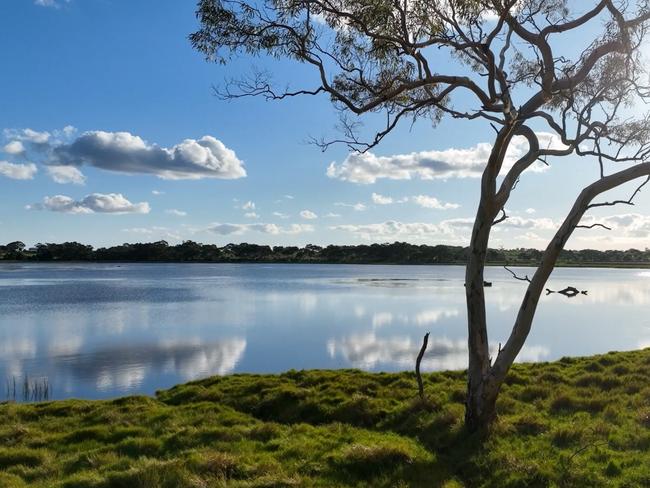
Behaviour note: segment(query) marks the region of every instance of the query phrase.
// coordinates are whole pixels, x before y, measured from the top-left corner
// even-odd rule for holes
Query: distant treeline
[[[269,246],[244,243],[226,245],[222,247],[188,241],[173,246],[164,241],[145,243],[124,244],[112,247],[95,249],[91,246],[74,242],[37,244],[34,248],[27,248],[21,241],[16,241],[0,246],[0,260],[49,261],[196,262],[335,263],[362,264],[462,264],[466,262],[468,251],[467,247],[442,245],[417,245],[401,242],[381,244],[340,246],[334,245],[323,247],[309,244],[303,247],[287,246]],[[586,249],[578,251],[566,250],[562,252],[559,264],[581,266],[597,264],[608,265],[650,265],[650,248],[643,251],[632,249],[622,251],[614,250],[602,251]],[[487,262],[491,264],[510,264],[535,265],[540,261],[542,252],[537,249],[488,249]]]

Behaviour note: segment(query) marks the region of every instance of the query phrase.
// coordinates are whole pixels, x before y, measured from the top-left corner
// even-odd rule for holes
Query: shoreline
[[[552,362],[515,364],[505,383],[498,404],[499,417],[486,439],[466,433],[462,426],[465,379],[464,371],[447,371],[423,374],[425,400],[418,399],[414,373],[368,373],[357,370],[322,370],[290,371],[280,374],[238,374],[210,377],[157,392],[155,397],[128,396],[111,400],[65,400],[36,403],[0,403],[0,486],[11,488],[55,486],[73,488],[230,486],[234,487],[355,486],[381,487],[398,486],[456,488],[468,486],[647,486],[650,479],[650,380],[645,373],[650,365],[650,349],[565,358]]]
[[[131,261],[119,260],[112,261],[106,260],[93,261],[89,260],[8,260],[0,259],[0,266],[5,263],[10,264],[112,264],[116,265],[127,264],[248,264],[269,265],[273,264],[292,265],[304,265],[379,266],[433,266],[454,266],[463,267],[467,264],[460,262],[438,263],[411,263],[389,262],[341,262],[297,261],[206,261],[194,260],[190,261],[174,260],[135,260]],[[597,269],[650,269],[650,263],[642,262],[621,263],[599,262],[591,263],[557,263],[554,268]],[[532,263],[504,262],[491,262],[484,265],[491,268],[500,267],[537,268],[537,264]]]

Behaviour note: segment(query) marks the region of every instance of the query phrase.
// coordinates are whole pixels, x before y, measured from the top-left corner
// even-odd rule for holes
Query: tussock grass
[[[413,373],[367,373],[354,370],[326,371],[292,371],[279,375],[236,375],[209,378],[158,392],[155,398],[132,396],[109,401],[72,400],[26,404],[0,403],[0,487],[116,488],[299,487],[517,487],[650,487],[650,349],[584,358],[565,358],[554,363],[517,364],[503,388],[498,405],[499,417],[488,436],[470,435],[463,430],[464,372],[445,372],[423,375],[426,399],[419,399]]]

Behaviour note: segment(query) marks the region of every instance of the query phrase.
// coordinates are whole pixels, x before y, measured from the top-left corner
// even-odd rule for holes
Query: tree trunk
[[[496,398],[498,391],[493,388],[490,381],[491,361],[489,355],[484,288],[484,268],[493,216],[482,203],[478,209],[470,246],[470,255],[466,270],[466,295],[468,323],[468,347],[469,353],[468,376],[465,423],[467,428],[473,431],[485,427],[494,418]]]
[[[487,428],[496,417],[496,403],[501,383],[494,380],[493,376],[489,375],[482,378],[478,381],[468,381],[468,388],[466,404],[465,421],[466,428],[471,432],[476,432],[485,431]]]
[[[650,182],[650,163],[642,163],[602,178],[584,189],[577,198],[575,203],[544,252],[541,263],[531,279],[521,304],[511,333],[503,348],[501,347],[493,365],[489,355],[485,311],[485,299],[483,291],[483,270],[491,226],[496,212],[486,211],[485,201],[490,202],[490,194],[484,194],[477,215],[470,246],[470,255],[466,272],[466,292],[468,313],[469,347],[468,385],[466,405],[465,426],[471,431],[478,431],[486,429],[496,416],[496,402],[502,384],[529,334],[542,291],[555,266],[560,253],[595,197],[603,193],[642,176],[647,176]],[[631,204],[632,200],[645,184],[644,182],[628,201],[622,203]]]
[[[468,327],[468,350],[469,354],[465,425],[472,431],[482,429],[494,418],[496,399],[500,385],[495,384],[492,380],[486,317],[484,287],[484,268],[492,225],[503,204],[499,204],[496,194],[496,183],[509,143],[518,129],[517,125],[510,125],[501,129],[497,136],[481,180],[481,196],[471,236],[465,280]]]

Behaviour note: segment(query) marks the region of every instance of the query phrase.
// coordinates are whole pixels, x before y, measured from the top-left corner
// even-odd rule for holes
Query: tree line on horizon
[[[369,264],[463,264],[467,262],[469,251],[467,247],[446,245],[419,245],[402,242],[375,244],[321,246],[310,244],[303,247],[293,246],[274,246],[245,243],[231,243],[221,247],[213,244],[203,244],[188,240],[176,245],[162,241],[147,243],[126,243],[116,246],[96,248],[76,242],[52,243],[39,243],[29,249],[22,241],[16,241],[0,246],[0,260],[13,261],[54,261],[163,262],[222,262],[226,263],[249,262]],[[610,264],[650,264],[650,248],[643,250],[632,249],[624,250],[563,250],[559,262],[566,265]],[[533,248],[495,249],[489,248],[486,262],[493,264],[506,264],[538,265],[544,252]]]

